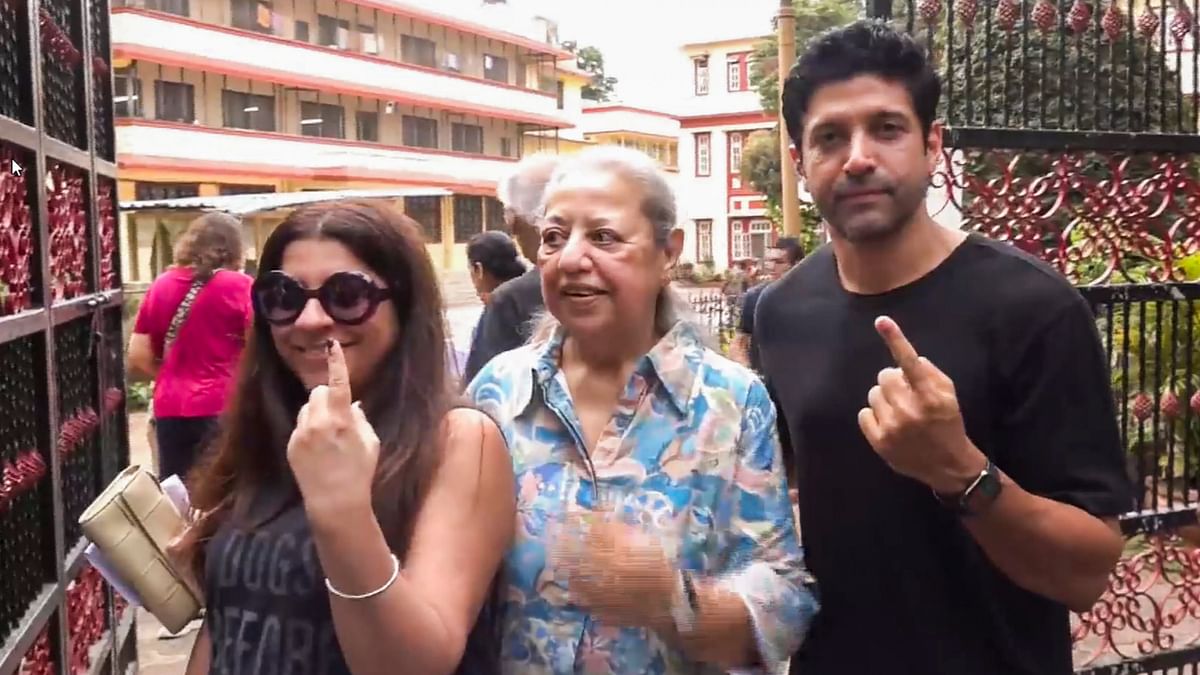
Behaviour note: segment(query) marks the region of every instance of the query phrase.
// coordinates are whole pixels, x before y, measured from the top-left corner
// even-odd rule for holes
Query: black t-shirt
[[[757,371],[761,369],[761,361],[754,344],[754,319],[757,303],[764,289],[768,286],[769,282],[765,282],[753,287],[744,294],[740,310],[739,331],[748,336],[748,353],[751,367]]]
[[[760,356],[794,452],[803,542],[823,605],[805,645],[793,660],[794,671],[809,675],[882,672],[917,675],[1062,675],[1073,672],[1067,608],[1016,586],[991,563],[959,520],[936,501],[928,487],[892,471],[871,448],[858,428],[857,417],[880,370],[895,364],[872,324],[881,313],[894,318],[918,351],[953,378],[969,437],[1016,483],[1029,491],[1109,518],[1133,508],[1130,484],[1125,471],[1105,358],[1091,312],[1079,294],[1052,269],[1010,246],[972,234],[938,267],[920,280],[882,295],[849,294],[840,284],[832,248],[826,245],[773,285],[760,299],[755,330]]]
[[[466,386],[490,360],[501,353],[520,347],[530,337],[534,317],[544,308],[539,268],[533,267],[521,276],[501,284],[493,293],[489,304],[482,313],[464,371],[462,385]]]
[[[330,603],[313,537],[302,505],[298,502],[278,515],[248,530],[223,526],[207,547],[205,590],[207,605],[206,622],[212,641],[210,674],[219,675],[229,673],[339,675],[349,674],[333,625]]]

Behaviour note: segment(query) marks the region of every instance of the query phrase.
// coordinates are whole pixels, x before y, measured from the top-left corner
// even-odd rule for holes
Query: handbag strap
[[[190,314],[192,306],[196,298],[206,283],[208,279],[194,278],[187,292],[177,308],[170,323],[164,344],[163,353],[164,359],[177,338],[180,330]]]

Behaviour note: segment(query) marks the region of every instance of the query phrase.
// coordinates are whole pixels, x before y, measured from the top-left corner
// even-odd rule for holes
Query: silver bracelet
[[[384,585],[377,589],[364,594],[358,595],[347,594],[340,591],[335,588],[327,577],[325,579],[325,584],[329,592],[334,595],[343,599],[350,600],[364,600],[378,595],[389,589],[396,581],[400,572],[400,564],[395,554],[391,554],[393,565],[393,570],[391,576]]]

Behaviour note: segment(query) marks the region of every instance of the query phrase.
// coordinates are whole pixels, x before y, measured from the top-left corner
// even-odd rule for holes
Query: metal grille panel
[[[25,310],[40,302],[40,286],[37,282],[37,253],[34,210],[31,206],[31,186],[26,174],[18,176],[9,171],[2,171],[0,175],[0,315],[11,314]],[[16,146],[0,143],[0,166],[9,166],[13,160],[24,166],[31,166],[29,154]]]
[[[5,570],[0,576],[0,644],[15,629],[45,585],[54,580],[54,541],[50,458],[42,429],[47,416],[45,385],[40,374],[44,366],[44,353],[35,335],[0,345],[0,422],[0,569]]]
[[[62,467],[62,493],[64,512],[65,541],[69,549],[80,537],[78,518],[100,489],[100,472],[98,435],[100,420],[98,412],[95,332],[91,318],[82,318],[58,327],[55,336],[55,358],[61,423],[56,448]]]

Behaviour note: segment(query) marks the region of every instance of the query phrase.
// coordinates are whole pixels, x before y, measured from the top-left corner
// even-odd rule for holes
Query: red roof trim
[[[612,106],[603,106],[583,108],[583,113],[587,114],[592,113],[615,112],[623,111],[662,117],[672,120],[680,119],[674,115],[660,111],[656,111],[632,106],[620,105],[614,105]]]
[[[523,92],[553,98],[555,94],[486,79],[403,62],[372,55],[345,51],[242,29],[199,21],[165,12],[128,7],[120,7],[112,9],[112,14],[132,14],[145,16],[164,21],[235,35],[240,37],[274,43],[296,48],[306,49],[333,56],[377,63],[393,67],[438,75],[498,88]]]
[[[250,163],[237,163],[207,160],[193,160],[145,155],[119,155],[117,159],[118,169],[190,172],[203,175],[259,177],[271,179],[288,178],[303,178],[312,180],[357,181],[394,185],[410,185],[418,187],[437,187],[479,194],[494,194],[495,184],[490,182],[448,181],[443,178],[433,175],[372,169],[368,171],[354,167],[338,167],[317,169]]]
[[[747,124],[759,124],[776,122],[777,118],[762,111],[751,111],[747,112],[726,113],[685,117],[680,117],[681,128],[687,129],[692,128]]]
[[[576,57],[572,53],[564,49],[527,37],[506,31],[492,28],[481,23],[477,23],[428,10],[410,6],[399,0],[346,0],[351,3],[385,12],[406,16],[433,24],[439,25],[471,34],[479,35],[525,48],[535,53],[551,55],[558,60]]]

